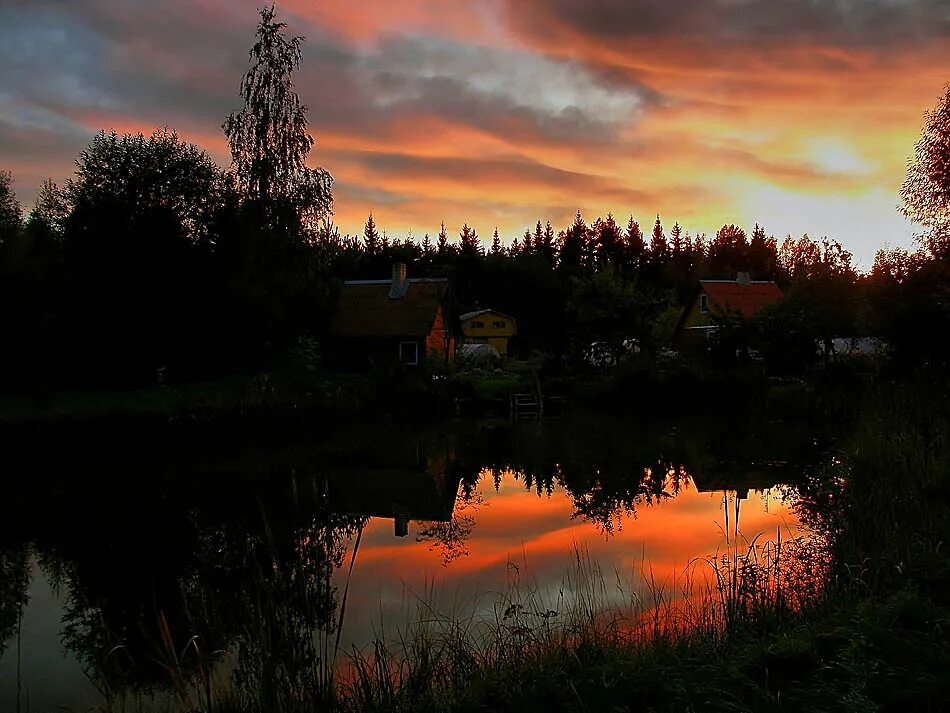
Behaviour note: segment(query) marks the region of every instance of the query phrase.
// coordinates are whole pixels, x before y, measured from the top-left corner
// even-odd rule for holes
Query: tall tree
[[[601,270],[608,264],[618,265],[622,261],[623,247],[623,239],[620,227],[616,223],[610,212],[605,219],[598,219],[593,226],[597,265]]]
[[[48,231],[52,236],[61,237],[65,228],[65,224],[69,211],[68,197],[65,190],[61,189],[50,179],[45,179],[38,193],[33,207],[28,217],[28,222],[35,224],[36,228]]]
[[[571,227],[561,234],[559,254],[559,267],[563,270],[570,272],[577,272],[584,266],[588,228],[578,209]]]
[[[950,85],[947,85],[935,109],[925,112],[923,129],[901,190],[903,202],[902,211],[908,218],[924,227],[928,231],[924,238],[927,247],[934,253],[944,254],[950,251]]]
[[[669,246],[664,231],[659,214],[656,219],[651,237],[650,247],[651,261],[654,265],[661,265],[668,261],[670,254]]]
[[[242,78],[240,90],[244,105],[240,112],[231,114],[223,124],[240,187],[245,198],[257,202],[268,220],[279,207],[292,208],[303,223],[317,225],[319,219],[332,210],[331,176],[322,169],[311,169],[305,164],[315,141],[307,130],[307,107],[302,104],[294,88],[293,75],[300,65],[302,37],[285,35],[286,24],[276,20],[276,9],[261,8],[255,43],[249,53],[251,66]]]
[[[378,254],[381,248],[381,239],[375,223],[374,216],[370,213],[364,226],[363,236],[364,238],[364,247],[367,253],[372,256]]]
[[[460,231],[460,252],[464,255],[481,255],[481,248],[478,236],[474,228],[472,228],[465,222]]]
[[[624,235],[625,251],[627,256],[625,261],[630,269],[635,272],[641,270],[643,263],[643,258],[646,251],[646,244],[639,224],[631,214],[629,217],[626,229]]]
[[[0,171],[0,245],[15,238],[18,234],[22,225],[22,209],[13,189],[13,180],[11,172]]]
[[[502,253],[502,249],[499,235],[497,227],[495,227],[492,240],[491,247],[490,251],[492,256],[500,256]]]
[[[539,251],[542,256],[549,264],[553,265],[556,257],[555,233],[550,221],[546,221],[541,240],[540,250]]]
[[[437,251],[438,255],[443,256],[448,252],[448,237],[444,221],[442,220],[437,240]]]

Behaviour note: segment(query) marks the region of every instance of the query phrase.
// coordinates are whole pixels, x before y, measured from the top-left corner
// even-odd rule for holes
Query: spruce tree
[[[496,257],[502,254],[502,250],[498,230],[496,225],[493,233],[493,237],[491,245],[491,255],[496,256]]]
[[[444,221],[442,221],[437,240],[437,255],[444,256],[448,250],[448,237]]]
[[[661,265],[665,263],[669,260],[670,254],[669,246],[667,242],[659,214],[658,213],[654,226],[651,238],[650,246],[651,262],[655,265]]]
[[[364,247],[367,254],[373,256],[379,253],[381,249],[381,244],[380,235],[377,229],[372,211],[368,217],[363,230]]]

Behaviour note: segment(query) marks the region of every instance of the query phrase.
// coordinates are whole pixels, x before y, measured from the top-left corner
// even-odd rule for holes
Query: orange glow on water
[[[412,619],[411,613],[422,601],[445,614],[487,604],[507,590],[514,575],[524,587],[541,592],[558,592],[569,578],[576,552],[586,563],[596,566],[607,583],[620,578],[629,590],[642,588],[649,576],[669,592],[678,592],[687,578],[698,588],[714,581],[713,570],[704,560],[735,547],[742,553],[757,535],[759,544],[792,538],[798,531],[797,519],[777,491],[752,491],[739,504],[738,538],[735,526],[736,493],[725,493],[729,512],[726,520],[723,492],[699,492],[690,481],[675,497],[663,498],[656,504],[638,506],[635,513],[618,516],[611,534],[601,525],[575,515],[575,505],[567,491],[557,485],[550,495],[527,490],[522,477],[509,471],[503,473],[498,491],[494,489],[490,471],[485,470],[479,480],[476,505],[457,504],[455,518],[470,517],[470,531],[464,542],[464,554],[447,563],[440,546],[417,539],[423,524],[411,523],[408,538],[394,538],[392,520],[374,518],[366,526],[350,583],[344,639],[364,643],[370,640],[382,620],[388,632]]]

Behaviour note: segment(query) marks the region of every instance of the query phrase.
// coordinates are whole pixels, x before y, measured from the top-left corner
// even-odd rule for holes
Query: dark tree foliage
[[[907,175],[901,189],[903,203],[902,210],[907,217],[925,228],[927,232],[923,237],[926,246],[933,254],[946,254],[950,248],[950,86],[947,86],[935,109],[925,112],[925,121],[920,140],[916,146],[914,155],[909,162]]]
[[[209,298],[210,256],[216,220],[227,202],[225,178],[207,154],[166,129],[149,136],[100,133],[79,156],[75,175],[66,185],[72,211],[65,222],[64,245],[69,299],[63,307],[66,342],[70,345],[72,378],[81,381],[131,383],[154,382],[159,369],[175,368],[191,360],[195,353],[206,353],[202,347],[215,321]]]
[[[22,218],[22,208],[17,199],[13,187],[13,176],[8,172],[0,171],[0,245],[16,238],[21,228]]]
[[[332,210],[331,176],[323,169],[311,169],[305,164],[315,141],[307,130],[307,107],[302,104],[294,88],[293,75],[300,65],[302,38],[285,36],[286,23],[277,21],[274,6],[261,9],[256,41],[249,53],[251,66],[242,79],[240,90],[244,105],[240,112],[230,115],[222,127],[229,143],[240,190],[245,199],[255,201],[268,219],[275,220],[274,211],[287,204],[295,209],[294,213],[307,227],[314,228],[321,218]]]

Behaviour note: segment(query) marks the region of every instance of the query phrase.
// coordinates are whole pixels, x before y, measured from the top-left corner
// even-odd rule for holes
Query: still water
[[[86,710],[126,697],[164,710],[175,676],[193,677],[197,661],[214,662],[216,680],[226,680],[249,659],[276,656],[291,661],[300,653],[299,637],[324,632],[318,653],[364,646],[378,635],[393,634],[425,611],[463,615],[488,613],[514,585],[558,606],[577,555],[610,579],[620,578],[635,590],[650,579],[675,591],[685,578],[710,578],[706,558],[736,547],[794,537],[798,526],[787,490],[819,456],[820,447],[802,425],[710,413],[659,423],[577,415],[563,420],[454,422],[420,428],[406,423],[352,423],[281,439],[240,438],[226,447],[180,447],[58,466],[56,473],[28,472],[7,481],[0,535],[0,711]]]

